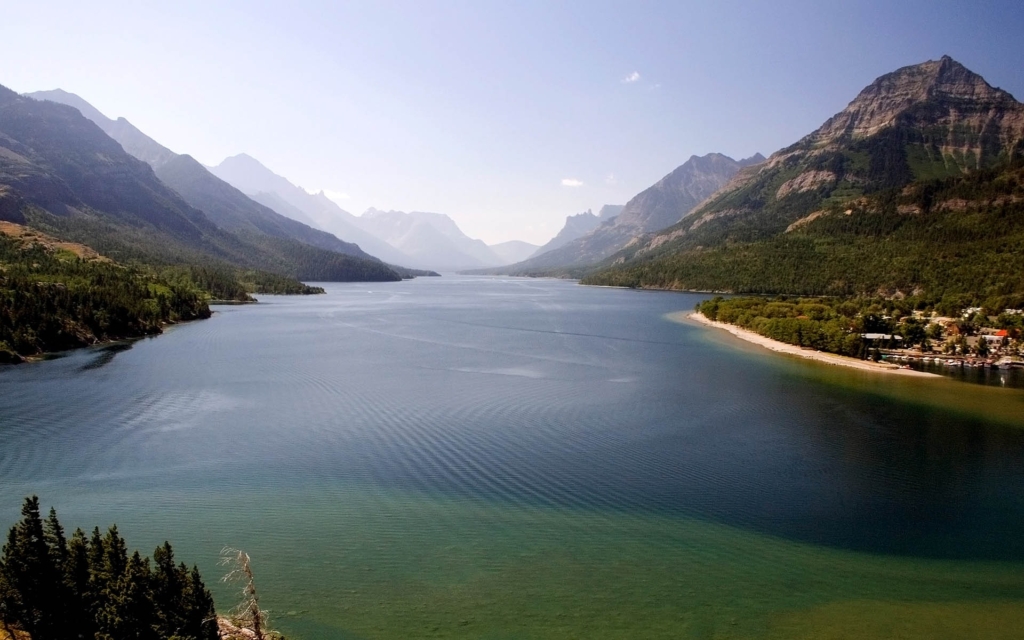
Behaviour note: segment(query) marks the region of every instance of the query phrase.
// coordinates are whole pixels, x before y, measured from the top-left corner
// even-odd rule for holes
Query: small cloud
[[[583,186],[583,182],[579,180],[571,178],[563,178],[561,181],[562,186],[573,187],[578,187]]]
[[[658,90],[663,86],[659,83],[650,86],[649,89],[652,91]]]
[[[610,185],[614,185],[617,184],[617,180],[616,176],[612,173],[609,173],[605,179],[606,184]]]
[[[638,71],[634,71],[621,80],[624,83],[633,83],[637,82],[642,78]]]

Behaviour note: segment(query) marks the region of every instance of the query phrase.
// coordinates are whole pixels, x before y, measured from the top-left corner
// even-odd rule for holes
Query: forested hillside
[[[757,238],[757,229],[748,229],[748,240],[735,239],[736,228],[721,228],[701,235],[699,242],[707,244],[676,253],[671,246],[615,268],[585,277],[584,283],[747,293],[788,293],[806,295],[888,295],[924,292],[935,299],[950,296],[977,305],[990,297],[1024,292],[1024,165],[1019,160],[1010,168],[984,170],[954,177],[918,182],[899,191],[891,190],[833,206],[794,225],[789,232]]]
[[[164,324],[210,317],[206,291],[215,291],[229,299],[249,299],[243,288],[238,288],[233,279],[222,274],[175,269],[159,274],[116,264],[81,247],[62,245],[39,234],[23,234],[17,237],[0,232],[0,362],[19,362],[23,357],[82,346],[108,340],[128,338],[159,333]],[[6,223],[0,230],[10,232],[13,225]]]
[[[742,176],[679,223],[636,242],[582,281],[592,284],[737,292],[845,295],[891,295],[924,292],[930,296],[967,295],[977,299],[1024,291],[1024,105],[947,57],[887,74],[865,89],[848,107],[798,143],[773,155],[759,170]]]

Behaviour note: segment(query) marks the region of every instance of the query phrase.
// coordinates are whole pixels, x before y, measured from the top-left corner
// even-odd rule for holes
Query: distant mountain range
[[[340,207],[321,192],[312,194],[275,173],[247,154],[240,154],[226,159],[216,166],[208,168],[212,173],[257,201],[281,214],[317,227],[349,242],[354,243],[367,252],[389,263],[416,266],[409,256],[374,235],[363,230],[355,221],[356,217]]]
[[[538,252],[538,247],[518,240],[490,247],[465,235],[450,218],[441,214],[386,212],[370,209],[358,217],[344,210],[322,192],[310,193],[274,172],[247,154],[232,156],[213,167],[205,167],[189,156],[176,154],[139,130],[124,118],[110,119],[79,96],[59,89],[25,94],[31,98],[59,103],[74,107],[120,144],[125,151],[150,165],[159,179],[175,190],[191,205],[203,211],[218,227],[244,234],[249,233],[299,241],[320,248],[362,258],[379,259],[389,264],[424,269],[455,270],[489,267],[519,262]],[[567,228],[556,240],[558,245],[581,235]],[[395,267],[403,275],[413,274],[408,268]],[[605,207],[605,219],[613,217]]]
[[[531,257],[546,253],[563,246],[574,240],[583,236],[597,228],[603,221],[609,221],[620,213],[624,207],[623,205],[604,205],[597,216],[589,210],[578,214],[567,216],[563,227],[556,236],[547,243],[539,248]]]
[[[522,261],[536,253],[540,247],[524,241],[514,240],[492,245],[488,245],[491,250],[500,259],[502,264],[510,264]]]
[[[990,292],[1024,289],[1021,247],[1024,237],[1024,104],[948,57],[887,73],[868,86],[846,107],[813,132],[767,159],[759,154],[739,161],[717,153],[693,157],[622,206],[605,205],[598,216],[589,211],[568,217],[562,230],[541,248],[517,241],[491,246],[466,236],[447,215],[370,209],[356,217],[321,193],[311,194],[243,153],[208,168],[155,142],[124,119],[111,120],[79,97],[59,90],[30,94],[41,102],[0,90],[0,219],[29,223],[53,235],[91,245],[117,260],[147,259],[169,263],[207,260],[304,279],[386,278],[413,274],[380,262],[416,267],[530,275],[585,275],[585,282],[631,286],[749,292],[840,294],[909,291],[947,292],[974,289]]]
[[[371,208],[359,216],[353,215],[336,204],[322,192],[312,194],[272,171],[250,156],[240,153],[209,169],[254,199],[284,215],[309,222],[342,238],[353,241],[374,255],[392,263],[399,263],[425,269],[447,270],[466,269],[503,264],[509,261],[506,256],[518,257],[523,252],[508,249],[522,245],[510,245],[496,251],[481,241],[467,237],[448,216],[437,213],[384,211]]]
[[[355,220],[361,228],[386,241],[410,257],[414,265],[429,264],[440,270],[455,270],[502,264],[503,259],[483,242],[467,237],[448,216],[436,213],[420,212],[382,211],[370,208]]]
[[[739,162],[717,152],[700,157],[694,156],[654,185],[631,199],[616,215],[600,218],[597,225],[585,233],[559,243],[556,235],[554,247],[545,247],[530,259],[497,271],[526,275],[558,275],[567,273],[566,269],[577,269],[598,263],[624,248],[637,236],[666,227],[680,220],[698,204],[721,188],[741,169],[765,161],[760,154]],[[575,235],[578,230],[593,224],[595,220],[592,215],[567,219],[564,238]]]
[[[772,155],[765,163],[740,171],[727,186],[674,225],[642,237],[606,261],[605,269],[586,277],[586,283],[726,291],[826,294],[925,294],[933,296],[997,297],[1024,291],[1024,115],[1024,104],[948,57],[887,73],[869,85],[848,106],[800,141]]]
[[[60,238],[81,242],[117,260],[158,262],[163,264],[206,263],[260,270],[304,280],[393,280],[399,277],[395,271],[373,259],[314,246],[285,231],[234,228],[228,224],[221,226],[160,179],[147,163],[129,154],[122,145],[79,111],[80,106],[125,140],[126,144],[162,167],[181,158],[157,145],[124,121],[111,121],[81,102],[73,107],[51,101],[24,97],[0,86],[0,201],[0,216],[12,222],[27,223]],[[266,209],[267,221],[288,225],[293,222]],[[304,232],[321,233],[305,227]]]
[[[213,174],[190,156],[176,154],[147,136],[123,118],[116,120],[109,119],[79,96],[58,89],[26,94],[35,99],[52,101],[75,107],[113,138],[130,154],[150,165],[161,180],[182,195],[189,204],[204,211],[213,222],[224,229],[263,233],[271,236],[297,240],[325,249],[364,258],[374,258],[358,246],[280,214],[268,207],[261,205]]]

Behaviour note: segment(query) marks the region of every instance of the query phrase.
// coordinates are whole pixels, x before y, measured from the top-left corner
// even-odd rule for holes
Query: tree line
[[[158,333],[163,324],[209,317],[210,313],[206,294],[187,279],[163,279],[154,274],[104,261],[82,259],[68,251],[37,244],[26,246],[12,238],[0,235],[0,361],[12,361],[24,356],[82,346],[98,341],[133,337]]]
[[[744,297],[727,299],[717,296],[697,304],[695,309],[710,320],[736,325],[781,342],[847,356],[867,358],[875,347],[892,348],[928,347],[947,338],[939,324],[929,324],[924,318],[935,312],[955,318],[961,353],[967,354],[964,336],[977,334],[982,327],[1006,329],[1012,340],[1024,340],[1024,315],[1004,313],[1005,307],[981,308],[970,317],[963,317],[963,307],[951,307],[949,299],[934,301],[926,297],[884,298],[840,298]],[[867,341],[862,336],[870,333],[901,337]],[[984,341],[979,341],[979,348],[984,350],[986,346]],[[997,298],[997,304],[1006,302]]]
[[[45,519],[41,516],[38,497],[26,498],[21,510],[22,519],[9,532],[0,563],[0,623],[10,637],[26,632],[33,640],[65,640],[77,638],[96,640],[215,640],[219,635],[213,600],[196,567],[189,568],[183,563],[176,564],[171,545],[166,542],[154,550],[152,560],[142,557],[137,550],[129,555],[125,541],[113,525],[103,535],[97,527],[89,537],[79,528],[68,539],[53,508]]]

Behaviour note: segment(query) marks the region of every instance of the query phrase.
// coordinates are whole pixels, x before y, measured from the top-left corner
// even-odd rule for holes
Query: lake
[[[218,581],[217,553],[226,545],[247,550],[274,626],[295,638],[874,638],[1017,638],[1024,625],[1024,391],[941,379],[906,378],[848,370],[766,352],[716,330],[668,321],[666,314],[691,308],[704,296],[583,287],[564,281],[451,276],[382,284],[326,284],[323,297],[262,297],[259,305],[217,307],[214,317],[132,343],[76,351],[43,362],[0,370],[0,527],[15,523],[23,496],[36,493],[69,529],[117,523],[131,547],[149,552],[166,537],[183,560],[198,563],[222,610],[232,605],[232,592]]]

